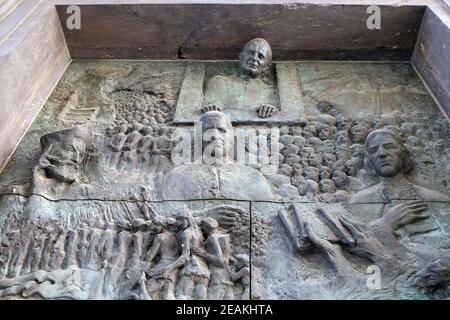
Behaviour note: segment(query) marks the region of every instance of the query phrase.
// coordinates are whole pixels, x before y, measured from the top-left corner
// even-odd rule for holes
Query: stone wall
[[[70,59],[56,13],[51,1],[28,1],[21,4],[0,23],[0,95],[1,99],[0,112],[0,169],[4,167],[19,141],[30,125],[68,64]]]
[[[450,53],[449,49],[450,41],[450,15],[448,10],[446,13],[443,7],[444,12],[430,9],[427,10],[412,60],[413,64],[428,86],[447,114],[450,114],[450,71],[448,67],[450,64]]]

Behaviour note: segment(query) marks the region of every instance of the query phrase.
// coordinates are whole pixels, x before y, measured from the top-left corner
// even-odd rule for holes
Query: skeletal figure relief
[[[86,266],[86,262],[87,252],[89,248],[90,244],[89,239],[90,230],[87,226],[83,226],[77,230],[80,236],[79,248],[77,253],[78,255],[78,259],[81,268],[85,268]]]
[[[217,221],[211,218],[206,218],[201,220],[200,225],[202,231],[206,239],[205,244],[206,250],[194,247],[193,251],[204,258],[208,264],[210,272],[210,279],[208,291],[208,298],[214,300],[233,300],[233,283],[231,280],[230,267],[229,263],[231,256],[230,236],[226,234],[219,234],[218,229],[219,225]]]
[[[245,254],[236,254],[236,271],[231,273],[231,280],[236,283],[240,282],[244,289],[243,293],[241,295],[240,299],[245,300],[250,299],[250,262],[249,256]]]
[[[27,270],[31,272],[37,271],[39,269],[40,261],[41,261],[44,247],[45,239],[45,235],[41,234],[37,236],[37,238],[34,244],[29,253]],[[25,271],[21,273],[25,274]]]
[[[30,287],[34,282],[41,283],[47,278],[47,271],[37,271],[23,276],[0,280],[0,297],[15,294],[19,294],[25,289]]]
[[[71,230],[68,233],[68,241],[66,247],[66,256],[65,256],[63,264],[64,268],[67,268],[72,265],[78,265],[77,256],[77,252],[79,240],[79,236],[77,231]]]
[[[152,146],[154,139],[152,135],[153,131],[153,129],[149,126],[145,126],[142,132],[142,136],[137,147],[138,159],[140,165],[145,168],[145,167],[149,165],[151,160]]]
[[[122,171],[127,170],[131,170],[137,168],[139,162],[137,149],[139,143],[142,136],[140,132],[143,126],[136,122],[132,127],[125,141],[122,146],[122,153],[120,157],[118,169]]]
[[[118,249],[122,247],[123,244],[123,236],[116,240],[122,239],[122,241],[120,241],[120,245],[115,246],[116,237],[116,233],[110,229],[105,232],[105,240],[104,245],[101,252],[103,273],[102,274],[102,288],[98,291],[101,298],[107,299],[111,299],[114,295],[114,285],[113,281],[115,277],[114,273],[115,265],[112,261],[116,256],[115,251],[116,247]],[[117,261],[117,257],[115,260]]]
[[[19,276],[21,272],[31,240],[29,237],[20,237],[13,246],[13,253],[9,264],[8,277],[13,278]]]
[[[179,274],[179,279],[177,284],[176,293],[177,299],[182,300],[194,299],[205,300],[207,297],[207,291],[210,274],[208,267],[204,259],[194,252],[193,248],[204,246],[204,239],[201,230],[190,215],[178,215],[176,219],[179,231],[177,235],[179,243],[181,247],[181,254],[173,264],[168,267],[169,269],[181,267]]]
[[[135,231],[133,238],[133,251],[130,264],[126,272],[128,280],[125,286],[134,286],[138,280],[140,291],[148,295],[148,298],[159,298],[165,300],[171,300],[175,299],[175,287],[178,270],[170,266],[176,261],[179,256],[179,245],[175,234],[177,230],[175,224],[175,220],[171,218],[166,218],[158,214],[149,203],[139,203],[139,208],[147,220],[136,219],[131,223],[122,225],[124,228]],[[149,249],[143,256],[143,260],[141,260],[142,250],[142,237],[141,232],[145,232],[149,230],[152,237],[151,243]],[[146,197],[146,191],[144,188],[143,193],[144,200]],[[144,287],[142,287],[141,281],[144,281]],[[149,279],[147,280],[146,273]]]
[[[169,220],[165,226],[154,222],[153,229],[156,234],[151,246],[145,256],[145,261],[148,265],[147,271],[151,274],[155,274],[150,279],[147,285],[150,295],[155,296],[159,291],[160,298],[164,300],[175,300],[175,287],[178,273],[177,269],[173,267],[173,264],[177,259],[179,255],[179,248],[177,239],[174,233],[175,221]],[[159,261],[155,264],[155,258],[159,256]]]
[[[2,249],[8,249],[9,247],[9,250],[2,250],[2,255],[0,259],[0,279],[2,279],[6,277],[8,273],[8,267],[11,261],[12,261],[13,251],[13,244],[16,233],[14,232],[5,232],[5,236],[1,243]]]
[[[116,240],[116,246],[114,249],[114,254],[111,258],[109,263],[108,268],[109,273],[106,274],[107,278],[112,285],[117,283],[125,268],[126,261],[127,257],[127,253],[130,242],[130,235],[126,232],[120,232]]]
[[[158,132],[159,136],[155,138],[152,145],[151,160],[151,167],[165,166],[170,163],[170,158],[173,146],[173,142],[169,135],[169,131],[165,128],[160,128]]]
[[[135,288],[132,295],[134,298],[143,297],[147,292],[150,299],[233,299],[235,282],[247,286],[247,281],[244,269],[235,275],[235,281],[231,279],[232,268],[230,264],[232,260],[232,249],[230,235],[218,230],[222,227],[232,228],[237,222],[237,217],[242,210],[236,207],[226,206],[218,206],[194,212],[180,213],[173,218],[162,216],[147,202],[140,202],[139,207],[142,213],[147,220],[137,219],[129,223],[119,222],[122,227],[137,233],[150,232],[150,243],[148,251],[144,254],[144,258],[139,264],[139,268],[132,267],[138,264],[137,253],[143,249],[132,247],[131,262],[126,272],[128,280],[124,286],[128,288]],[[139,283],[143,280],[142,271],[145,275],[145,291]],[[143,189],[141,197],[146,200],[148,190]],[[133,241],[141,237],[134,236]],[[249,289],[243,287],[244,291]],[[136,293],[137,289],[140,293]]]
[[[80,269],[72,265],[70,268],[62,270],[61,269],[48,272],[43,270],[39,270],[13,279],[8,279],[0,280],[0,297],[14,295],[19,295],[24,298],[36,296],[46,299],[88,299],[92,289],[92,285],[98,282],[98,272]]]
[[[135,271],[140,269],[140,264],[141,256],[143,252],[143,245],[142,240],[143,242],[142,232],[138,231],[138,232],[134,233],[132,237],[131,244],[131,250],[132,252],[128,262],[128,265],[125,271],[126,272],[125,276],[128,278],[130,274],[131,273]]]
[[[85,258],[86,260],[85,264],[87,269],[91,269],[98,265],[99,264],[98,253],[98,245],[101,239],[103,232],[102,230],[93,229],[91,232],[92,234],[88,251]]]
[[[53,247],[58,235],[54,230],[51,230],[48,235],[45,242],[41,261],[40,265],[40,269],[48,271],[49,269],[49,265],[52,254]]]
[[[25,249],[23,255],[23,262],[22,260],[20,271],[17,272],[19,272],[18,275],[26,274],[30,272],[30,260],[33,254],[33,250],[36,243],[36,239],[31,238],[28,245]]]
[[[126,134],[128,130],[128,128],[125,124],[120,126],[116,127],[116,133],[112,136],[111,140],[108,145],[109,151],[110,149],[109,162],[108,160],[109,165],[113,167],[117,167],[119,164],[120,159],[122,152],[122,148],[125,143],[127,139],[127,135]]]
[[[177,237],[182,250],[181,256],[174,262],[174,266],[181,265],[177,286],[177,299],[204,299],[208,298],[215,299],[231,299],[233,295],[231,288],[232,285],[230,263],[232,250],[228,234],[218,233],[218,225],[223,226],[232,226],[236,225],[236,218],[243,211],[237,207],[227,206],[217,206],[211,208],[196,212],[197,217],[205,216],[209,217],[204,219],[200,218],[195,219],[189,214],[177,215],[177,224],[179,229]]]
[[[50,261],[49,265],[51,270],[57,269],[61,268],[62,265],[66,254],[65,249],[66,242],[67,238],[66,239],[67,234],[66,231],[62,230],[54,244]]]
[[[150,220],[145,221],[138,219],[131,224],[123,227],[134,230],[149,230],[154,236],[150,246],[141,263],[136,264],[137,252],[142,251],[139,243],[137,248],[135,242],[139,237],[134,236],[133,241],[134,245],[131,265],[126,272],[128,280],[124,287],[134,287],[137,281],[146,283],[142,289],[139,283],[140,291],[147,293],[149,300],[153,297],[158,297],[164,300],[171,300],[175,299],[175,287],[178,271],[173,265],[179,256],[179,245],[175,234],[176,230],[174,219],[166,219],[155,212],[151,205],[144,203],[140,207],[145,217]],[[149,280],[147,282],[145,274],[148,275]],[[155,265],[155,261],[158,261]]]

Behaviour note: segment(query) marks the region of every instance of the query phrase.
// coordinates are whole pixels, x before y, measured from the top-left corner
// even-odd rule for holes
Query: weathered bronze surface
[[[450,126],[408,63],[272,62],[269,47],[260,39],[245,46],[240,64],[235,61],[99,61],[73,62],[0,177],[0,294],[1,298],[128,299],[356,299],[367,298],[440,299],[449,297],[450,245]]]

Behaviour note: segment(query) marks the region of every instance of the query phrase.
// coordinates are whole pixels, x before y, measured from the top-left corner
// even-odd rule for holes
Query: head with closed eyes
[[[49,164],[44,168],[47,176],[63,182],[70,183],[76,181],[79,175],[82,164],[86,157],[88,149],[92,142],[92,133],[89,127],[76,127],[72,128],[50,133],[41,137],[41,146],[44,152],[41,157]]]
[[[210,111],[203,114],[200,119],[202,131],[202,142],[203,140],[202,148],[203,152],[209,156],[218,158],[223,156],[223,158],[232,154],[232,149],[234,145],[233,128],[230,120],[227,115],[219,111]]]

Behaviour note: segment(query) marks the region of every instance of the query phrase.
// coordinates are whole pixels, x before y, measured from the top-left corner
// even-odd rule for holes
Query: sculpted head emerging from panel
[[[259,38],[255,38],[246,43],[239,56],[239,60],[244,73],[253,78],[257,77],[262,73],[267,70],[272,60],[272,52],[271,48],[269,44],[265,39]]]
[[[233,145],[234,140],[232,132],[232,125],[230,120],[227,115],[219,111],[210,111],[203,114],[200,119],[202,127],[202,149],[204,153],[213,157],[224,157],[231,154],[234,144]]]
[[[364,142],[366,138],[368,133],[368,129],[367,126],[360,124],[356,124],[358,125],[354,125],[350,130],[350,136],[353,143],[362,143]]]
[[[373,168],[377,174],[383,177],[393,177],[402,172],[407,172],[412,169],[412,165],[408,151],[405,147],[399,134],[392,130],[384,128],[373,131],[367,137],[364,148],[366,165],[370,168]]]
[[[41,145],[44,152],[41,158],[41,165],[45,170],[48,177],[57,179],[63,182],[71,183],[77,180],[80,167],[86,155],[88,148],[92,141],[92,133],[90,129],[86,127],[76,127],[74,128],[50,133],[41,137]]]

